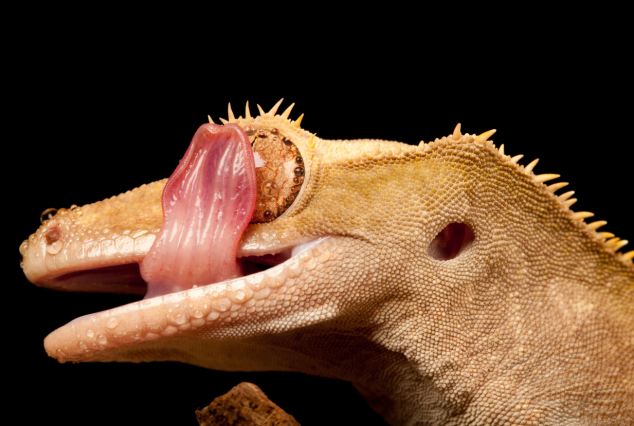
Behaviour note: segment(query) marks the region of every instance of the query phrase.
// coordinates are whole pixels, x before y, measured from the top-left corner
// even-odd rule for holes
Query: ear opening
[[[438,260],[448,260],[453,259],[460,255],[462,251],[470,245],[475,238],[475,234],[470,226],[464,223],[455,222],[449,224],[442,229],[429,245],[428,252],[431,257]]]

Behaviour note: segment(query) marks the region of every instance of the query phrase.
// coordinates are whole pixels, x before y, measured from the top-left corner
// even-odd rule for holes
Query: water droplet
[[[28,250],[29,245],[27,240],[24,240],[21,244],[19,248],[19,251],[22,256],[24,256],[25,255],[27,250]]]
[[[41,213],[40,218],[40,222],[42,223],[48,220],[49,220],[57,213],[58,209],[54,208],[47,208]]]
[[[186,323],[187,321],[187,317],[182,313],[178,313],[174,318],[174,322],[179,325],[182,325]]]
[[[93,330],[92,329],[88,329],[86,333],[86,336],[90,339],[94,338],[95,334]]]
[[[271,289],[266,287],[254,293],[254,299],[259,299],[257,300],[266,299],[271,293]]]
[[[235,302],[240,304],[243,303],[251,298],[253,293],[250,289],[245,289],[243,290],[241,289],[234,292],[230,296],[231,299]]]
[[[231,301],[227,298],[221,298],[215,300],[211,302],[212,307],[216,310],[220,312],[224,312],[228,310],[231,306]]]
[[[133,238],[137,238],[144,235],[148,233],[148,231],[146,230],[138,230],[134,232],[133,231],[132,236]]]
[[[48,254],[54,255],[60,252],[62,248],[63,245],[61,241],[56,241],[51,244],[47,246],[46,250]]]
[[[119,321],[117,318],[113,317],[109,318],[106,325],[109,329],[113,329],[115,328],[119,325]]]

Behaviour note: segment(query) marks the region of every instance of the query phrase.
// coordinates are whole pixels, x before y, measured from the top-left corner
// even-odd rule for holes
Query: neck
[[[460,297],[442,298],[445,302],[426,305],[422,302],[410,307],[412,315],[402,314],[379,336],[390,355],[380,360],[384,365],[372,365],[372,371],[384,371],[374,381],[375,388],[365,390],[366,383],[358,386],[378,410],[392,423],[409,423],[415,420],[432,423],[472,421],[487,422],[482,413],[498,413],[536,419],[540,423],[580,417],[597,421],[628,418],[627,404],[634,399],[631,386],[626,385],[634,368],[633,358],[625,355],[634,351],[634,343],[624,333],[634,327],[633,298],[631,271],[617,267],[609,276],[603,276],[604,267],[585,270],[585,275],[560,277],[546,271],[507,268],[505,276],[493,273],[479,284],[462,284]],[[412,314],[434,307],[452,315],[447,324],[426,314]],[[615,389],[627,389],[619,403],[610,406],[603,404],[606,396]],[[495,419],[512,423],[513,417]],[[499,270],[482,265],[482,269]]]

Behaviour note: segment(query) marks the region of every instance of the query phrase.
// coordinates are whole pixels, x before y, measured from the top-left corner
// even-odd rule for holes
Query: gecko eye
[[[257,192],[256,208],[252,218],[251,223],[271,222],[285,212],[293,203],[303,183],[305,174],[304,163],[302,156],[295,144],[277,128],[246,128],[245,130],[250,140],[254,153],[256,170]]]
[[[466,248],[472,243],[475,237],[474,233],[470,226],[464,223],[450,223],[434,238],[429,247],[428,251],[429,255],[438,260],[449,260],[456,257]]]

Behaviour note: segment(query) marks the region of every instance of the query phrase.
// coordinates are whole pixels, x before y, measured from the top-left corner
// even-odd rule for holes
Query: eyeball
[[[292,141],[276,128],[246,128],[245,130],[250,139],[255,158],[257,189],[257,198],[255,211],[252,218],[251,223],[263,223],[272,221],[284,213],[294,202],[303,184],[305,172],[304,163],[301,153]]]

